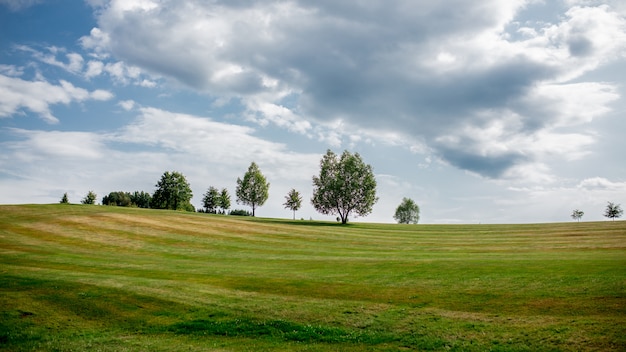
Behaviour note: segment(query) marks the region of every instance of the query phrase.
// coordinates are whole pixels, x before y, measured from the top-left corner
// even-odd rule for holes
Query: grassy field
[[[0,206],[0,350],[109,351],[340,351],[383,350],[534,351],[626,351],[626,221],[523,225],[440,225],[340,224],[322,222],[263,219],[97,206],[69,205]]]

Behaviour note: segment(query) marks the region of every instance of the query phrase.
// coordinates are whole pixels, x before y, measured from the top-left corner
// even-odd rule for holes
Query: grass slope
[[[352,224],[345,226],[323,222],[258,219],[111,207],[72,205],[0,206],[0,349],[9,351],[32,350],[168,351],[175,350],[257,351],[444,350],[483,351],[626,350],[626,222],[608,222],[526,225],[412,225]]]

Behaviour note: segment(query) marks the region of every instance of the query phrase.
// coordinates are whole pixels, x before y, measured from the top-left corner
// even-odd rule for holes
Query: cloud
[[[585,190],[593,190],[616,191],[620,191],[623,193],[626,188],[626,182],[614,182],[602,177],[594,177],[592,178],[585,179],[578,184],[577,188]]]
[[[40,3],[44,1],[42,0],[0,0],[0,5],[3,5],[9,8],[9,10],[14,11],[20,11]]]
[[[88,100],[108,100],[112,98],[113,94],[104,90],[97,90],[90,92],[82,88],[77,87],[67,81],[61,80],[58,86],[45,81],[29,81],[14,77],[11,77],[0,74],[0,117],[9,117],[23,113],[20,109],[26,109],[36,114],[49,123],[58,123],[59,121],[52,113],[50,109],[50,105],[61,104],[69,104],[72,102],[80,102]]]
[[[421,149],[456,167],[490,178],[514,177],[520,169],[539,167],[533,171],[550,177],[545,158],[547,154],[584,155],[596,136],[589,132],[565,133],[566,128],[589,122],[610,112],[610,103],[619,98],[616,85],[610,82],[580,82],[583,75],[605,64],[624,57],[626,50],[626,21],[623,14],[603,4],[574,4],[554,22],[518,21],[522,10],[543,4],[535,1],[457,1],[453,3],[400,1],[391,6],[385,1],[355,2],[254,1],[238,2],[216,1],[103,1],[93,2],[99,25],[81,40],[83,47],[100,56],[110,55],[127,65],[222,99],[238,98],[246,108],[246,118],[262,125],[270,124],[336,145],[355,141],[349,137],[359,134],[374,142],[376,135],[396,134],[410,146],[421,145]],[[114,77],[129,77],[115,64],[106,64],[104,70]],[[551,147],[572,141],[568,147],[540,148],[534,140]],[[339,122],[342,130],[332,130]]]

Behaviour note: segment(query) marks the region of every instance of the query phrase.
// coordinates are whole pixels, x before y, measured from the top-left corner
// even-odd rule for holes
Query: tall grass
[[[515,225],[439,225],[339,224],[324,222],[247,218],[138,209],[74,205],[0,206],[0,350],[230,350],[234,351],[263,350],[461,350],[465,351],[626,350],[626,223],[621,221]]]

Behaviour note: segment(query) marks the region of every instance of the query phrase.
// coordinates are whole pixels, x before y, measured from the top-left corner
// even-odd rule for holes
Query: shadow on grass
[[[271,218],[255,218],[255,220],[261,223],[265,223],[285,225],[307,226],[318,227],[334,227],[338,228],[349,227],[353,225],[349,223],[347,224],[343,224],[339,222],[324,221],[304,220],[275,219]]]
[[[208,335],[257,338],[264,337],[283,340],[284,341],[334,343],[356,343],[372,345],[390,342],[394,340],[392,336],[368,332],[351,331],[340,328],[301,324],[284,320],[256,321],[250,319],[242,318],[241,319],[219,320],[206,320],[202,319],[178,323],[171,326],[169,331],[179,334]]]

